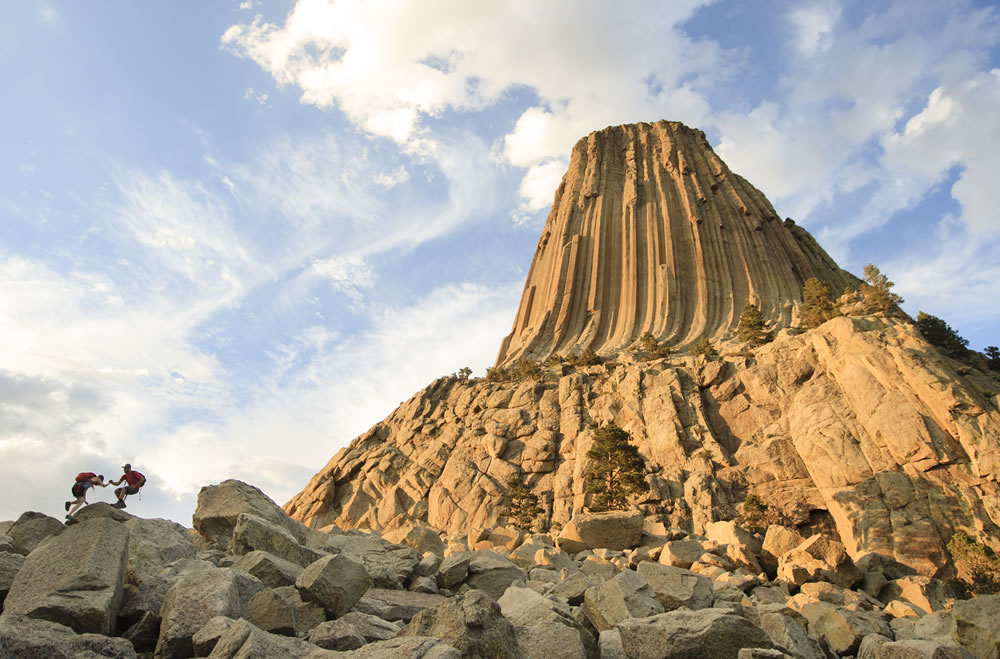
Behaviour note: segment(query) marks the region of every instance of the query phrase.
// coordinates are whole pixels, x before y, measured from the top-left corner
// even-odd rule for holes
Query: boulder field
[[[0,536],[0,657],[216,658],[257,657],[585,658],[922,657],[1000,657],[1000,595],[958,600],[949,584],[878,553],[853,559],[845,546],[821,532],[806,537],[793,528],[774,525],[756,536],[732,521],[713,522],[696,535],[644,516],[641,510],[578,514],[558,534],[535,534],[513,527],[484,528],[473,534],[442,534],[421,526],[397,530],[390,540],[375,532],[308,527],[292,519],[255,487],[233,480],[202,488],[191,530],[165,520],[142,519],[99,503],[81,510],[72,526],[47,523],[44,514],[25,513]]]

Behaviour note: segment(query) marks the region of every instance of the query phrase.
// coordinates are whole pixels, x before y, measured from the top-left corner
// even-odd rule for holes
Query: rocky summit
[[[890,305],[873,308],[864,292],[845,292],[818,322],[803,323],[806,280],[819,280],[838,294],[861,283],[834,263],[804,230],[777,217],[767,200],[712,153],[703,134],[674,122],[603,129],[578,142],[539,243],[513,328],[484,379],[461,372],[437,379],[343,449],[282,509],[251,484],[230,480],[202,488],[190,529],[166,520],[141,519],[101,503],[85,507],[69,527],[37,511],[0,525],[0,657],[150,657],[563,658],[1000,658],[1000,594],[1000,535],[1000,374],[974,355],[954,360],[925,339],[910,318]],[[624,431],[640,460],[639,487],[618,509],[597,512],[585,479],[597,465],[591,451],[611,424]],[[760,312],[751,344],[739,325],[748,302]],[[532,500],[523,516],[511,510],[514,491]]]

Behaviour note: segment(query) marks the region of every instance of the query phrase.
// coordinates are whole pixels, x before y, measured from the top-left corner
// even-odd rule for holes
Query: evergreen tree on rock
[[[544,511],[538,504],[538,496],[516,475],[510,477],[506,483],[507,492],[504,497],[504,505],[500,512],[521,529],[532,530],[533,523],[536,517]]]
[[[817,278],[810,278],[805,283],[803,290],[803,304],[801,310],[801,321],[803,326],[811,329],[838,315],[829,287],[821,280]]]
[[[758,307],[752,303],[748,302],[745,306],[741,314],[737,330],[737,337],[740,342],[753,346],[759,346],[769,342],[773,339],[772,334],[766,330],[766,325],[762,315]]]
[[[645,464],[636,447],[630,443],[630,434],[611,422],[595,431],[592,446],[586,455],[592,461],[585,474],[585,488],[587,493],[594,495],[589,508],[592,512],[602,512],[612,510],[627,510],[629,496],[641,494],[648,491],[649,487],[644,478]]]

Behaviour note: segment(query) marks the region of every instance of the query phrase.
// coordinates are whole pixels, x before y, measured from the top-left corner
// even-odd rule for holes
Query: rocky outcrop
[[[503,340],[496,364],[509,364],[522,356],[541,361],[552,354],[569,355],[590,349],[603,356],[627,349],[647,331],[668,345],[688,346],[702,336],[718,339],[735,328],[745,303],[754,301],[774,327],[788,327],[795,318],[805,280],[817,276],[839,291],[854,278],[838,268],[807,233],[790,222],[781,222],[767,199],[746,180],[733,173],[711,149],[703,132],[672,121],[608,127],[580,140],[573,149],[568,170],[559,187],[532,261],[511,334]]]
[[[940,576],[948,565],[944,543],[959,529],[999,550],[1000,494],[997,481],[1000,452],[1000,383],[995,372],[985,373],[942,357],[907,321],[879,316],[839,317],[809,331],[785,331],[749,358],[731,351],[716,359],[675,357],[638,363],[621,354],[618,361],[590,367],[553,366],[537,377],[507,383],[442,377],[336,455],[284,509],[311,527],[338,526],[393,530],[415,525],[466,535],[499,525],[506,480],[520,475],[538,497],[544,513],[535,520],[539,528],[566,527],[588,504],[583,483],[594,427],[613,421],[629,432],[645,461],[650,493],[633,501],[648,518],[701,535],[713,521],[733,519],[750,491],[785,514],[804,541],[818,529],[842,544],[851,559],[874,553],[907,565],[926,576]],[[776,570],[779,557],[763,551],[767,569]],[[773,539],[774,551],[794,549]]]

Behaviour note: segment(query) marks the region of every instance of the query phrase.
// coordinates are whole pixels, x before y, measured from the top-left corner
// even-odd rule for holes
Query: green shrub
[[[695,344],[692,348],[692,354],[696,356],[701,355],[708,357],[713,357],[718,355],[717,351],[705,336],[702,336]]]
[[[581,353],[575,353],[567,360],[570,365],[577,366],[588,366],[600,364],[602,360],[593,350],[593,349],[589,347]]]
[[[500,366],[495,367],[487,367],[485,378],[487,382],[501,382],[509,380],[510,378],[509,372],[504,368]]]
[[[644,462],[636,447],[630,443],[630,434],[612,423],[596,429],[593,444],[586,454],[591,462],[584,476],[586,493],[594,495],[589,509],[596,512],[628,509],[628,496],[647,492],[649,487],[644,478]]]
[[[470,376],[472,372],[471,368],[467,367],[463,367],[459,369],[459,370],[452,374],[452,376],[460,381],[468,381]]]
[[[956,585],[960,595],[965,598],[977,595],[1000,593],[1000,560],[992,549],[971,539],[965,532],[956,532],[947,544],[947,549],[958,572],[958,580]]]
[[[945,354],[954,358],[961,358],[968,355],[968,341],[960,336],[944,320],[924,312],[919,311],[916,324],[922,336],[931,344],[941,349]]]
[[[770,525],[789,525],[789,520],[781,511],[766,504],[758,495],[751,493],[746,496],[739,514],[739,522],[741,526],[752,533],[764,533]]]
[[[672,352],[670,347],[660,343],[650,331],[646,331],[640,338],[638,344],[633,347],[633,351],[636,355],[643,354],[646,361],[668,357]]]
[[[521,357],[512,364],[509,371],[509,377],[514,380],[522,380],[531,377],[537,377],[541,375],[542,370],[538,362],[526,357]]]

